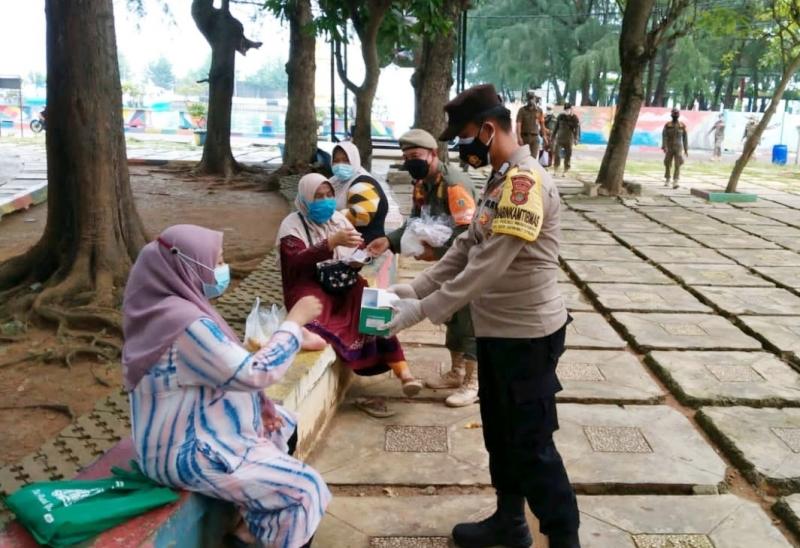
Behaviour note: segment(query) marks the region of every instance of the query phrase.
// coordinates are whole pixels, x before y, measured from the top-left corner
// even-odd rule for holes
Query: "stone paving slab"
[[[635,496],[579,496],[578,501],[581,517],[580,539],[583,548],[741,548],[745,547],[774,548],[786,548],[793,546],[772,523],[769,517],[757,504],[732,495],[706,496]]]
[[[651,221],[644,220],[640,221],[600,221],[602,226],[608,230],[615,233],[662,233],[667,234],[672,232],[668,228]]]
[[[571,232],[597,232],[600,228],[585,219],[570,219],[568,220],[561,220],[560,226],[561,224],[562,233]]]
[[[695,289],[721,309],[731,314],[740,315],[746,314],[755,315],[800,315],[800,298],[786,290],[781,288],[741,287],[727,287],[699,286]]]
[[[559,283],[558,286],[563,297],[568,310],[571,311],[588,311],[592,312],[595,310],[593,305],[578,287],[572,283]]]
[[[756,250],[720,249],[719,251],[742,265],[755,267],[758,266],[791,266],[800,267],[800,254],[789,250],[769,250],[771,249]]]
[[[777,245],[769,241],[753,235],[747,234],[741,231],[737,234],[718,235],[698,234],[693,236],[697,241],[711,248],[718,249],[764,249],[777,248]]]
[[[665,225],[680,233],[693,237],[698,234],[717,235],[724,235],[729,234],[732,229],[730,225],[705,219],[696,221],[667,220],[663,221]]]
[[[626,351],[579,350],[569,349],[560,358],[557,369],[557,374],[564,390],[557,394],[558,401],[584,403],[658,403],[663,400],[664,392],[652,378],[634,355]]]
[[[789,528],[796,536],[800,537],[800,494],[793,494],[781,499],[773,506],[773,510],[786,524]]]
[[[776,316],[741,316],[740,320],[751,329],[786,356],[800,363],[800,317]]]
[[[700,244],[682,235],[674,233],[617,233],[616,235],[627,244],[635,248],[646,246],[688,247],[700,247]]]
[[[760,209],[755,212],[758,215],[796,227],[800,227],[800,213],[796,210],[784,207],[783,208],[765,209]]]
[[[761,343],[746,335],[728,320],[720,316],[713,315],[682,313],[678,314],[614,312],[613,316],[624,328],[639,347],[645,350],[655,349],[706,350],[761,350]]]
[[[784,225],[774,225],[770,226],[758,225],[752,226],[744,226],[740,229],[754,235],[769,239],[772,237],[784,237],[782,236],[796,237],[800,238],[800,229],[795,228]]]
[[[724,480],[726,465],[683,415],[668,406],[636,406],[560,404],[558,410],[560,429],[555,435],[556,444],[563,458],[572,483],[590,488],[631,490],[646,487],[650,490],[687,494],[715,494]]]
[[[586,245],[562,244],[559,248],[559,254],[561,258],[570,261],[600,261],[623,262],[640,262],[643,260],[626,248],[622,246],[611,247],[607,246]]]
[[[772,354],[764,352],[698,352],[656,351],[650,353],[646,358],[679,400],[688,405],[694,406],[707,405],[794,406],[800,405],[800,374]]]
[[[693,263],[716,264],[733,264],[733,261],[710,249],[699,247],[677,247],[655,246],[638,246],[637,250],[656,263]]]
[[[734,264],[698,264],[676,263],[661,263],[660,266],[665,269],[688,285],[695,286],[711,286],[756,287],[775,287],[772,283],[752,273],[744,267]]]
[[[780,246],[796,252],[800,252],[800,236],[795,236],[790,235],[786,236],[770,236],[766,238]]]
[[[620,263],[608,261],[569,261],[566,266],[584,283],[592,282],[658,284],[664,285],[675,284],[672,280],[653,266],[643,261],[636,262]]]
[[[410,368],[415,377],[422,380],[435,377],[450,369],[451,363],[450,354],[445,348],[423,347],[418,348],[406,346],[404,352]],[[365,396],[405,399],[399,380],[391,371],[384,374],[366,377],[355,376],[348,393],[348,398],[353,398]],[[444,398],[453,391],[450,390],[435,390],[423,388],[418,397],[423,398]]]
[[[416,403],[396,407],[397,414],[387,419],[373,419],[349,404],[342,404],[330,428],[309,459],[309,464],[319,471],[329,484],[382,485],[485,485],[489,484],[488,469],[488,456],[485,452],[481,429],[467,427],[481,422],[478,406],[453,409],[440,404]],[[394,426],[438,426],[446,428],[448,452],[390,452],[386,450],[386,429]]]
[[[604,309],[611,311],[694,312],[711,312],[710,308],[702,303],[690,293],[678,285],[652,285],[616,283],[612,284],[588,283],[589,292],[593,293]]]
[[[574,244],[581,245],[604,246],[615,246],[620,244],[611,236],[607,233],[597,230],[592,232],[569,230],[562,230],[561,244]]]
[[[601,314],[590,312],[576,312],[571,314],[573,321],[567,326],[566,343],[567,348],[600,349],[624,349],[626,344],[608,323]]]
[[[796,267],[755,267],[754,270],[767,277],[785,286],[798,290],[800,290],[800,270]]]
[[[782,494],[798,492],[800,488],[800,409],[794,408],[773,409],[769,408],[756,409],[738,406],[740,407],[704,407],[697,413],[697,420],[709,434],[752,482],[759,484],[763,482],[773,486]]]
[[[708,216],[727,224],[735,226],[750,225],[780,225],[779,221],[763,216],[762,211],[764,210],[759,210],[759,214],[755,214],[748,211],[735,210],[731,211],[715,211],[709,212]]]
[[[791,546],[758,505],[733,495],[705,496],[610,496],[581,496],[577,498],[581,517],[580,541],[583,548],[739,548],[743,546],[763,548],[787,548]],[[495,501],[492,495],[435,495],[402,497],[350,496],[334,497],[315,537],[315,542],[323,547],[348,548],[449,548],[454,546],[450,533],[456,523],[483,519],[493,512]],[[528,525],[535,531],[534,519],[528,514]],[[545,543],[536,538],[535,547],[545,547]]]
[[[445,342],[446,327],[443,325],[435,325],[429,320],[425,320],[409,329],[405,330],[398,335],[399,341],[404,344],[431,345],[443,346]]]

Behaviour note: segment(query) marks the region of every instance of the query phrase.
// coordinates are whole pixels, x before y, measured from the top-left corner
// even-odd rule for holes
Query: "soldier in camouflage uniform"
[[[532,158],[538,159],[540,145],[539,139],[544,130],[544,117],[542,111],[539,107],[535,91],[529,90],[527,93],[527,103],[518,110],[516,118],[516,130],[519,145],[529,145]]]
[[[399,142],[405,161],[404,166],[414,180],[413,205],[410,218],[428,215],[434,217],[445,216],[450,219],[454,229],[452,238],[443,247],[434,249],[427,246],[424,254],[416,258],[422,260],[435,261],[444,256],[455,238],[468,228],[475,211],[474,189],[469,176],[453,164],[444,164],[437,159],[438,143],[432,135],[422,129],[413,129],[400,137]],[[447,406],[456,407],[471,405],[478,401],[477,352],[469,305],[454,313],[446,323],[446,345],[451,355],[451,370],[437,378],[426,381],[426,385],[433,389],[458,389],[444,400]],[[388,249],[398,254],[401,250],[401,240],[405,230],[405,226],[371,243],[368,249],[373,255],[380,255]]]
[[[688,156],[688,138],[686,126],[679,121],[680,113],[678,109],[674,108],[671,113],[671,121],[665,124],[662,134],[662,150],[665,154],[664,165],[665,163],[665,187],[669,187],[670,181],[671,168],[674,163],[674,170],[672,173],[672,185],[675,190],[679,187],[680,167],[684,161],[684,155]]]

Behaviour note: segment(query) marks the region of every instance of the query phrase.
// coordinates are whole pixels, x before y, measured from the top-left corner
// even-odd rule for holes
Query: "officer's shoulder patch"
[[[533,241],[537,238],[542,226],[543,216],[542,186],[540,176],[535,172],[515,167],[510,169],[506,175],[495,217],[492,224],[492,232],[496,234],[504,234],[518,237],[528,241]]]

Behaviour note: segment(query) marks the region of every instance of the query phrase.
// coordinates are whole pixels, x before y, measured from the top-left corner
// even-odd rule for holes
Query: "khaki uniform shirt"
[[[451,248],[438,263],[418,276],[411,284],[420,299],[424,313],[434,324],[441,324],[469,302],[476,337],[535,338],[547,336],[561,328],[567,322],[567,311],[557,283],[560,230],[559,220],[560,200],[558,191],[550,177],[530,154],[528,146],[522,146],[515,151],[504,165],[489,180],[468,231],[457,238]]]
[[[570,144],[579,140],[580,138],[580,123],[576,114],[568,114],[565,112],[561,112],[556,119],[556,125],[555,129],[556,139],[559,143],[565,143]]]
[[[470,178],[466,173],[455,165],[439,162],[437,172],[424,179],[414,183],[413,202],[410,218],[422,217],[423,213],[433,217],[446,216],[451,219],[454,230],[453,238],[442,247],[433,251],[438,259],[447,251],[455,238],[468,227],[475,212],[475,194],[474,187]],[[401,241],[406,227],[405,223],[402,227],[387,235],[391,250],[396,253],[401,251]]]
[[[666,123],[662,132],[662,148],[668,151],[679,153],[682,151],[688,151],[688,137],[686,127],[682,122],[671,122]]]
[[[516,122],[521,124],[520,132],[523,134],[539,134],[544,121],[542,111],[534,105],[525,105],[518,110],[516,118]]]

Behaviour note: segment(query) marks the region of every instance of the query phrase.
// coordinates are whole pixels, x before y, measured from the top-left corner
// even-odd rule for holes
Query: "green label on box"
[[[384,325],[389,323],[393,316],[393,310],[390,308],[382,308],[362,307],[360,311],[360,315],[359,332],[363,334],[382,336],[386,336],[389,334],[388,329],[382,329]]]

